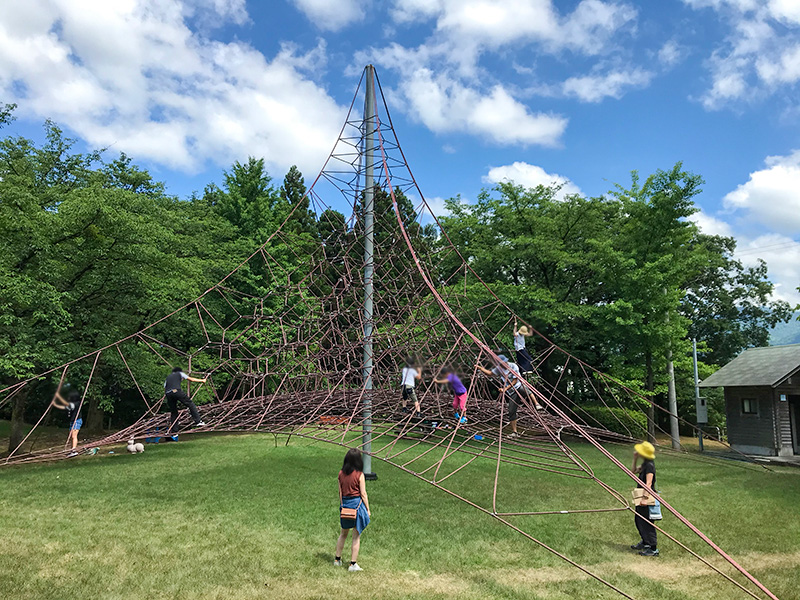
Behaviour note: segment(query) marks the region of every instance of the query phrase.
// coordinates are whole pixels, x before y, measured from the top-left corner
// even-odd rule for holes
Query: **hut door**
[[[800,454],[800,433],[798,430],[798,426],[800,426],[800,395],[789,395],[788,397],[793,448],[794,454]]]

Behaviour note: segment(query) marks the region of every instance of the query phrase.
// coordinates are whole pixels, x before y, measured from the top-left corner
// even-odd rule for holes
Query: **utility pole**
[[[680,442],[679,423],[677,415],[677,404],[675,380],[673,359],[671,347],[667,353],[668,396],[668,403],[670,415],[670,433],[673,450],[680,450]]]
[[[696,338],[693,338],[693,360],[694,376],[695,398],[699,448],[700,452],[704,451],[703,440],[703,426],[707,425],[708,421],[708,411],[705,400],[700,394],[697,353],[697,345]]]
[[[670,416],[670,434],[672,447],[675,451],[680,449],[680,437],[677,404],[672,346],[670,341],[667,351],[667,365],[668,387],[668,405]],[[666,320],[669,324],[669,312],[667,311]]]
[[[372,472],[371,455],[372,406],[373,384],[373,336],[374,316],[373,310],[374,276],[374,152],[375,134],[377,127],[375,87],[375,71],[373,65],[367,65],[365,74],[366,89],[363,126],[364,134],[365,179],[364,192],[364,261],[364,295],[363,318],[364,324],[363,353],[363,378],[364,382],[362,440],[365,479],[376,480],[378,476]]]

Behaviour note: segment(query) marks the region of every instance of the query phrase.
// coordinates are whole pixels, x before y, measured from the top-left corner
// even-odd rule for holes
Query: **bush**
[[[641,410],[601,406],[575,406],[574,411],[578,418],[591,427],[600,427],[619,434],[640,438],[645,438],[647,430],[647,417]]]

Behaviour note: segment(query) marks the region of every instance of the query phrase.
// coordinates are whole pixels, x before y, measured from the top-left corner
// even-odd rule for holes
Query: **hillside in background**
[[[781,323],[777,324],[770,334],[770,345],[780,345],[800,343],[800,321],[796,320],[800,317],[800,312],[796,312],[792,320],[787,323]]]

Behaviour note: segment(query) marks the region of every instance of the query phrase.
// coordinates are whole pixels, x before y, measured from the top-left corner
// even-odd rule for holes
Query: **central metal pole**
[[[366,70],[366,91],[363,126],[364,132],[365,183],[364,188],[364,258],[365,262],[364,273],[364,308],[363,312],[364,334],[363,381],[364,379],[362,448],[364,453],[364,473],[366,479],[376,479],[377,475],[372,472],[371,457],[372,404],[373,386],[373,336],[374,246],[374,155],[375,135],[377,127],[375,87],[375,73],[373,65],[367,65]]]

